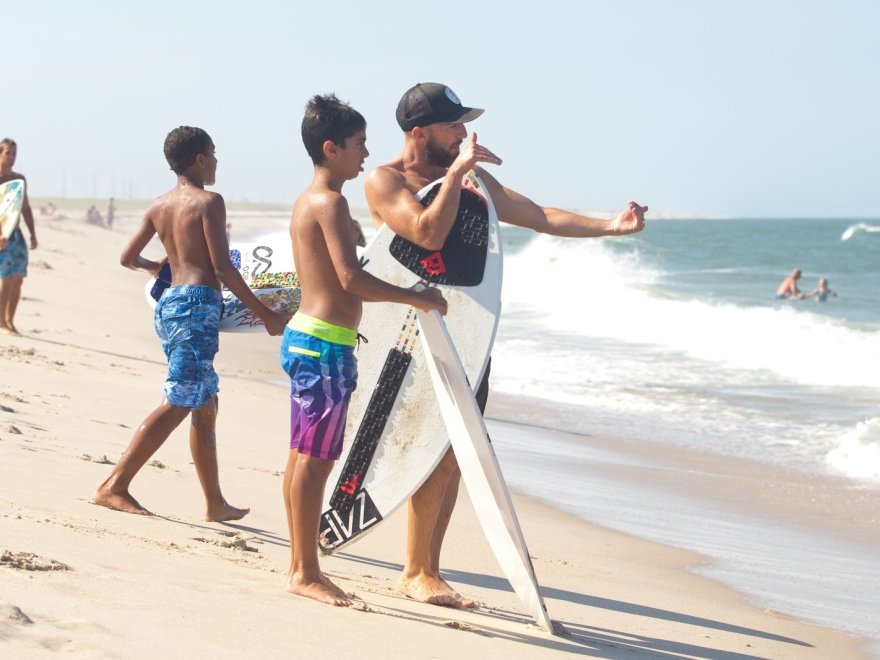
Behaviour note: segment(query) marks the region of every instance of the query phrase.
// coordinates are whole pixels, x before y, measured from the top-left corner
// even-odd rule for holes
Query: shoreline
[[[870,585],[880,584],[880,490],[862,486],[846,478],[803,473],[745,459],[728,457],[609,436],[582,435],[530,424],[521,411],[527,409],[540,419],[556,419],[541,403],[531,399],[526,409],[520,397],[491,393],[487,413],[487,423],[508,482],[553,506],[574,514],[586,521],[645,539],[695,551],[706,560],[698,572],[738,590],[756,604],[867,637],[874,652],[880,652],[880,625],[870,613],[880,608],[880,599]],[[541,452],[565,452],[562,461],[576,461],[577,487],[584,504],[573,505],[566,468],[558,462],[545,469],[556,474],[555,493],[540,486]],[[534,450],[534,435],[544,447]]]
[[[23,566],[0,565],[0,647],[13,658],[57,650],[101,657],[210,654],[220,658],[287,651],[348,653],[367,642],[367,657],[482,654],[515,658],[556,657],[560,653],[626,659],[669,654],[697,657],[867,657],[865,639],[756,607],[744,595],[692,570],[706,563],[699,554],[608,529],[514,492],[515,505],[551,617],[566,626],[569,637],[549,637],[530,624],[500,572],[462,489],[443,554],[444,577],[484,606],[473,612],[452,611],[403,599],[393,589],[403,559],[406,513],[400,511],[346,553],[321,560],[327,573],[361,598],[352,609],[335,609],[284,594],[281,586],[289,552],[279,486],[286,457],[288,410],[286,391],[278,386],[277,339],[262,335],[223,335],[216,365],[222,383],[218,435],[221,483],[231,504],[254,508],[241,523],[201,523],[201,498],[182,424],[137,477],[131,492],[158,516],[150,518],[123,514],[89,504],[91,494],[125,446],[138,422],[160,399],[165,367],[143,295],[144,275],[120,269],[117,256],[135,219],[123,214],[113,232],[67,220],[40,225],[41,248],[33,252],[17,320],[25,338],[0,337],[6,379],[1,391],[0,453],[8,476],[1,485],[0,549],[16,555]],[[69,568],[45,571],[51,560]],[[28,569],[22,553],[36,554]]]

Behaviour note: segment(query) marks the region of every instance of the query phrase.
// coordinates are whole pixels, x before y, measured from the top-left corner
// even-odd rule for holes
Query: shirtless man
[[[782,282],[777,289],[775,296],[778,299],[800,299],[804,297],[803,293],[798,288],[797,281],[801,276],[801,270],[798,268],[794,268],[791,272]]]
[[[25,242],[20,224],[8,240],[0,236],[0,334],[21,336],[14,324],[14,318],[21,295],[23,280],[27,275],[28,255],[28,246]],[[17,154],[17,145],[12,139],[6,138],[0,141],[0,184],[17,179],[25,180],[25,176],[12,170]],[[36,249],[38,245],[33,215],[26,191],[21,213],[30,235],[30,249]]]
[[[222,305],[221,282],[262,320],[270,335],[281,335],[288,317],[270,309],[257,299],[229,260],[229,248],[225,233],[226,215],[224,200],[220,195],[203,189],[215,183],[217,161],[213,141],[203,129],[183,126],[168,133],[164,147],[166,159],[177,176],[177,186],[154,201],[121,255],[121,265],[134,270],[143,270],[156,277],[166,260],[171,267],[172,281],[156,305],[154,324],[168,361],[168,372],[164,385],[165,400],[139,426],[128,447],[107,478],[98,488],[92,500],[97,504],[129,513],[153,515],[128,493],[131,480],[184,419],[191,414],[190,448],[206,502],[205,521],[240,520],[250,509],[232,507],[223,497],[219,483],[215,431],[218,408],[218,378],[212,364],[219,347],[219,327]],[[168,256],[159,263],[145,258],[140,253],[157,233]]]
[[[421,310],[446,312],[446,301],[435,287],[417,291],[392,285],[363,270],[356,252],[359,226],[353,221],[342,188],[346,181],[357,177],[368,154],[366,147],[366,122],[361,114],[332,95],[312,97],[302,123],[302,139],[314,165],[313,182],[295,199],[289,231],[302,292],[302,303],[284,331],[280,361],[291,382],[291,423],[290,448],[283,483],[283,496],[291,540],[291,557],[286,591],[339,607],[352,604],[347,595],[321,572],[317,555],[319,523],[325,484],[332,467],[341,454],[348,404],[357,382],[357,362],[354,354],[364,301],[390,301],[414,306]]]
[[[625,210],[609,221],[589,217],[555,208],[540,207],[525,196],[503,186],[477,163],[501,164],[501,159],[479,143],[474,132],[468,140],[464,124],[482,115],[483,109],[464,107],[450,88],[438,83],[421,83],[407,90],[399,102],[396,115],[404,136],[403,151],[397,159],[370,172],[365,183],[366,199],[375,225],[388,224],[394,232],[429,251],[441,249],[457,215],[463,176],[475,168],[488,189],[501,221],[543,233],[569,237],[592,237],[629,234],[643,230],[646,207],[631,201]],[[458,595],[440,576],[440,553],[443,540],[457,497],[460,473],[451,448],[432,474],[409,501],[406,561],[398,587],[401,592],[413,599],[447,607],[473,607],[473,602]],[[443,178],[443,185],[431,205],[425,209],[416,199],[415,193],[431,182]],[[483,408],[488,390],[485,378],[476,397]]]

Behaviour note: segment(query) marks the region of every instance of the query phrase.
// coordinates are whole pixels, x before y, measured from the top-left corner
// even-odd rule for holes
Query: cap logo
[[[454,92],[448,87],[444,87],[445,94],[450,101],[457,105],[462,105],[460,100]]]

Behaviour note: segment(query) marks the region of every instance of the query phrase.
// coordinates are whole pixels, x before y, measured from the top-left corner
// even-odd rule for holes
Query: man
[[[481,116],[483,109],[465,107],[449,87],[435,83],[420,83],[406,91],[398,104],[397,121],[404,133],[403,151],[397,159],[370,172],[365,183],[366,199],[375,225],[388,224],[393,231],[425,249],[441,249],[457,216],[463,177],[475,168],[486,185],[501,221],[540,232],[564,237],[590,237],[631,234],[643,230],[646,208],[630,201],[626,209],[609,222],[558,209],[540,207],[526,197],[501,185],[494,177],[476,165],[482,163],[501,164],[501,159],[478,143],[474,132],[466,142],[467,132],[463,124]],[[432,474],[410,500],[406,562],[398,587],[401,592],[414,599],[447,607],[474,607],[474,602],[460,597],[439,575],[439,560],[442,543],[457,496],[460,473],[451,448]],[[433,202],[425,209],[414,196],[416,192],[437,179],[443,179],[443,185]],[[477,397],[483,409],[488,392],[485,377]]]
[[[14,318],[21,295],[23,280],[26,276],[29,257],[28,248],[19,225],[7,240],[0,235],[0,335],[21,336],[15,325]],[[17,179],[25,180],[25,176],[12,170],[17,156],[17,146],[15,141],[6,137],[0,143],[0,184]],[[36,249],[38,245],[33,215],[26,191],[21,213],[30,234],[30,250]]]
[[[795,299],[800,299],[804,297],[803,293],[798,288],[797,281],[802,275],[800,268],[794,268],[791,272],[782,282],[777,289],[775,296],[778,299],[786,299],[790,298]]]

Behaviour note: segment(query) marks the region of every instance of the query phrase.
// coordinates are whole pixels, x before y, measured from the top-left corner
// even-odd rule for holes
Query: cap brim
[[[464,112],[459,118],[449,123],[464,123],[469,122],[477,118],[484,113],[484,109],[476,108],[463,108]]]

